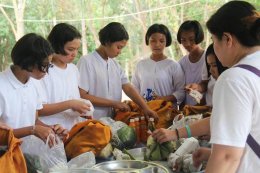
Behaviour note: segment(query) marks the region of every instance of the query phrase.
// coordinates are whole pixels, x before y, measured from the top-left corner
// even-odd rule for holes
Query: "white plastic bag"
[[[180,114],[179,114],[174,118],[173,123],[173,124],[168,128],[172,130],[177,128],[177,129],[185,126],[186,125],[190,125],[190,124],[203,118],[203,115],[202,114],[198,114],[186,116],[184,118],[184,115]]]
[[[81,99],[83,98],[79,99],[84,102],[90,106],[90,110],[88,111],[84,114],[82,114],[82,116],[87,118],[88,119],[93,119],[94,107],[90,101],[85,99]]]
[[[65,152],[64,145],[62,141],[58,136],[50,135],[49,135],[47,139],[46,144],[42,147],[44,147],[45,152],[41,153],[40,160],[43,169],[43,173],[46,173],[52,171],[56,171],[61,170],[68,169],[67,162],[67,160]],[[49,142],[50,138],[55,138],[55,144],[51,147],[49,146]]]
[[[174,152],[176,153],[171,153],[168,158],[168,165],[173,168],[174,168],[175,171],[181,167],[179,165],[175,165],[178,163],[176,163],[178,159],[182,161],[182,159],[181,157],[185,156],[184,155],[193,153],[195,150],[199,148],[199,144],[198,140],[192,137],[190,138],[185,139],[183,144]]]

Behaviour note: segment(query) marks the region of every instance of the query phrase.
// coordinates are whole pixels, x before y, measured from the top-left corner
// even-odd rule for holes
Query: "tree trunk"
[[[87,45],[86,30],[86,23],[84,19],[82,19],[81,24],[82,39],[82,54],[84,55],[88,54]]]
[[[17,41],[18,40],[24,35],[24,20],[23,22],[24,14],[25,4],[26,0],[18,0],[16,3],[16,0],[13,0],[14,12],[15,12],[16,24],[16,33],[15,37]]]

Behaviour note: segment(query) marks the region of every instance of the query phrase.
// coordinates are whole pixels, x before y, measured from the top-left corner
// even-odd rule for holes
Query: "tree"
[[[8,22],[12,29],[12,31],[15,36],[16,41],[24,35],[24,24],[23,19],[25,6],[26,0],[12,0],[13,8],[15,16],[15,24],[13,21],[10,16],[10,15],[7,14],[5,10],[1,5],[0,8],[0,9],[3,14]]]

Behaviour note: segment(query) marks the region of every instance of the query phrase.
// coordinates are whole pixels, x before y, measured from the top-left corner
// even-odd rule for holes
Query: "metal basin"
[[[98,169],[102,169],[100,170],[106,171],[110,173],[169,173],[167,169],[160,165],[154,163],[137,160],[123,160],[121,161],[110,161],[101,163],[93,166],[93,168]]]
[[[137,160],[144,160],[144,156],[146,152],[146,147],[141,147],[143,148],[136,148],[128,150],[127,149],[128,153],[129,153]]]
[[[49,173],[106,173],[108,172],[98,169],[90,168],[87,168],[83,169],[77,169],[63,170],[55,171]]]

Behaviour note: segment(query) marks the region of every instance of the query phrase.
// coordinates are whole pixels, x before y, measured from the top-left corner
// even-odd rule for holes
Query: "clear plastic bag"
[[[23,138],[23,142],[21,146],[23,153],[26,153],[26,155],[32,157],[34,161],[35,162],[31,162],[31,168],[36,168],[44,173],[51,171],[57,171],[61,169],[66,169],[68,168],[67,164],[67,160],[65,152],[64,145],[62,141],[58,136],[50,135],[48,137],[46,143],[45,143],[39,138],[33,135]],[[55,142],[54,146],[50,147],[48,145],[50,138],[55,138]],[[39,165],[40,162],[40,167]]]
[[[126,126],[128,125],[121,121],[116,121],[109,117],[103,117],[99,119],[101,122],[109,126],[110,126],[112,134],[112,135],[116,135],[117,133],[116,134],[117,130],[118,130],[125,126]]]
[[[68,167],[69,169],[90,168],[96,164],[95,156],[93,152],[87,152],[82,154],[81,154],[78,156],[72,159],[68,162]]]
[[[43,172],[46,173],[52,171],[56,171],[66,169],[68,168],[67,164],[67,160],[65,152],[64,145],[62,141],[58,136],[50,135],[49,135],[47,139],[46,144],[42,147],[44,147],[45,152],[42,153],[40,157],[40,161],[43,169]],[[49,146],[49,142],[50,138],[54,138],[55,140],[55,144],[51,147]]]

